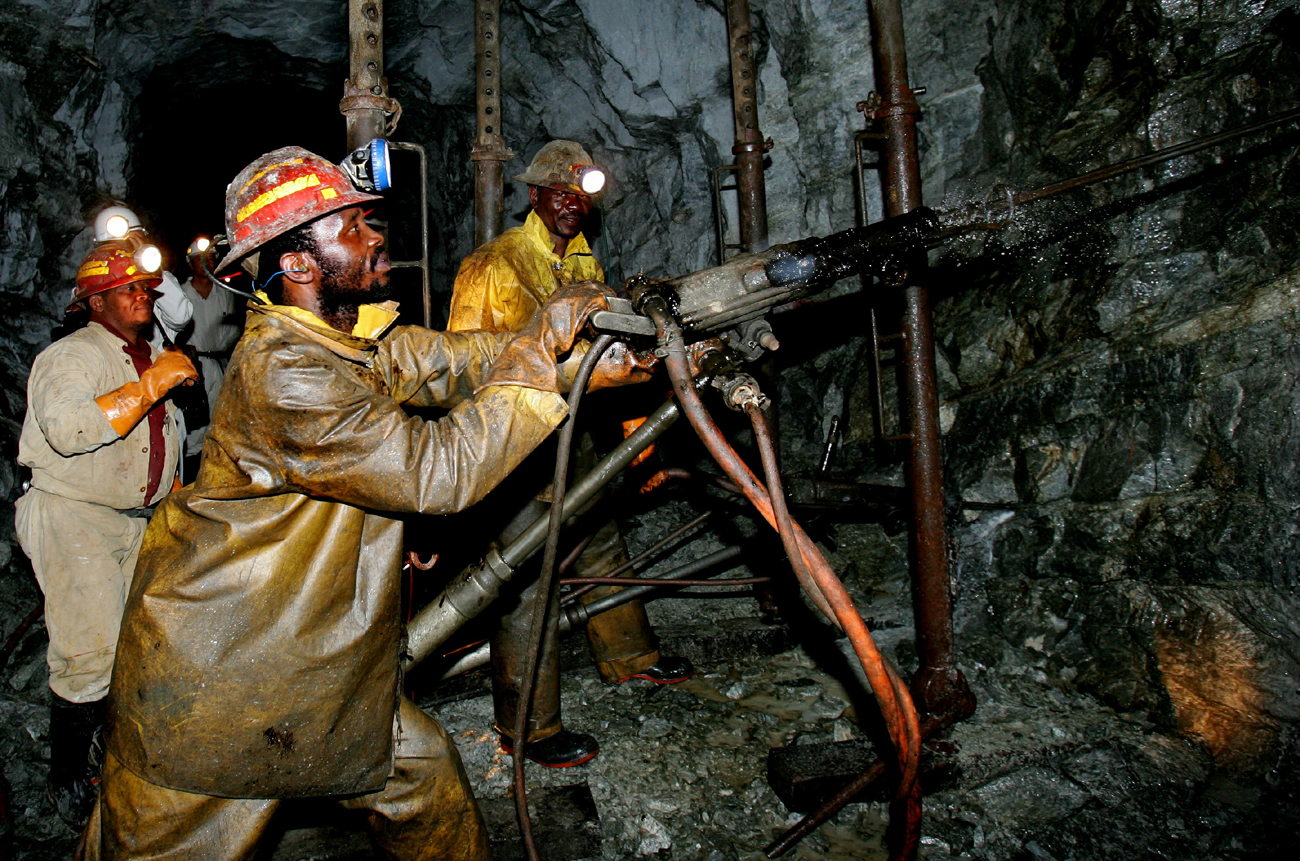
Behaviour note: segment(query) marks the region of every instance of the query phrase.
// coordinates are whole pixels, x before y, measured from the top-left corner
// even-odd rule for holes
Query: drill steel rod
[[[1300,119],[1300,108],[1295,108],[1231,130],[1193,139],[1140,156],[1110,165],[1055,183],[1030,191],[1012,194],[1012,203],[1018,205],[1032,202],[1076,188],[1107,180],[1143,167],[1167,161],[1239,138]]]
[[[485,561],[458,574],[443,592],[426,606],[408,625],[408,657],[404,666],[408,669],[431,655],[434,649],[487,607],[518,568],[540,548],[545,540],[550,512],[537,520],[504,549],[490,551]],[[675,422],[679,414],[675,401],[667,401],[605,458],[574,484],[564,497],[563,516],[567,520]]]

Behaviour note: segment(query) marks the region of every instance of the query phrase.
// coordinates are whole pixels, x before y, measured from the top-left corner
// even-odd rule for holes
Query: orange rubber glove
[[[181,384],[193,384],[198,378],[197,372],[187,357],[178,350],[166,350],[159,355],[152,366],[141,375],[139,382],[128,383],[94,400],[119,436],[124,437],[142,420],[152,406],[172,389]]]
[[[651,379],[658,362],[652,351],[635,351],[621,341],[611,344],[594,368],[588,386],[589,391],[645,382]],[[568,358],[558,366],[560,387],[559,392],[568,392],[579,367],[588,350],[589,345],[579,343]]]

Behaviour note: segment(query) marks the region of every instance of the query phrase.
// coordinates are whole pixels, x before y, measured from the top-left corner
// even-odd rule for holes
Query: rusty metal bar
[[[923,714],[938,714],[970,699],[968,686],[954,662],[952,608],[943,489],[933,327],[928,289],[915,278],[924,274],[925,260],[918,258],[905,288],[902,353],[909,424],[909,483],[912,488],[914,576],[914,602],[920,667],[911,687]],[[909,84],[900,0],[872,0],[870,7],[880,93],[861,106],[882,132],[885,207],[888,216],[902,215],[921,206],[921,183],[916,135],[917,93]]]
[[[854,140],[855,170],[855,176],[858,198],[857,202],[858,226],[864,226],[870,222],[866,176],[867,170],[880,168],[878,164],[867,164],[864,159],[864,144],[870,143],[878,149],[883,139],[883,135],[878,132],[870,131],[863,131],[856,134]]]
[[[400,115],[400,108],[396,101],[387,96],[387,81],[383,74],[383,0],[348,0],[350,75],[344,86],[344,96],[340,103],[340,111],[345,114],[347,125],[347,147],[349,152],[367,143],[374,138],[387,136],[388,115]]]
[[[752,47],[752,28],[748,0],[727,0],[726,9],[729,37],[736,136],[732,151],[736,155],[741,239],[744,250],[751,253],[765,250],[768,245],[768,231],[763,161],[766,150],[759,126],[757,99],[757,76]]]
[[[504,165],[515,155],[505,144],[501,126],[500,0],[475,0],[475,14],[477,134],[470,156],[475,168],[475,248],[502,233],[504,226]]]
[[[717,255],[717,264],[722,265],[728,258],[727,251],[731,249],[740,250],[744,248],[744,242],[730,243],[726,241],[725,221],[722,196],[724,180],[723,176],[728,172],[738,171],[739,166],[735,164],[716,166],[712,174],[712,185],[715,220],[715,227]],[[739,192],[739,184],[735,187]]]
[[[428,239],[428,182],[427,155],[425,149],[420,145],[412,143],[390,141],[389,146],[394,149],[412,151],[418,155],[420,170],[420,198],[421,237],[420,256],[419,260],[405,261],[394,260],[389,263],[393,269],[406,268],[419,268],[422,276],[422,305],[423,325],[427,328],[432,327],[432,299],[429,264]]]
[[[878,758],[873,764],[807,815],[764,849],[767,858],[776,858],[786,853],[801,840],[833,816],[846,805],[857,800],[859,796],[886,774],[887,770],[885,763]],[[941,716],[927,718],[921,725],[921,736],[926,739],[960,719],[953,713]]]
[[[741,251],[756,254],[767,249],[769,240],[763,160],[772,143],[763,141],[758,114],[758,84],[749,0],[726,0],[730,63],[732,76],[735,140],[732,150],[735,160]],[[758,588],[759,605],[765,614],[775,613],[779,601],[770,589]],[[759,376],[766,380],[777,380],[777,367],[773,357],[769,355],[757,364]],[[780,432],[779,402],[773,401],[768,419],[779,448]],[[719,236],[719,264],[723,262],[726,242]],[[719,200],[719,231],[721,231],[721,209]]]

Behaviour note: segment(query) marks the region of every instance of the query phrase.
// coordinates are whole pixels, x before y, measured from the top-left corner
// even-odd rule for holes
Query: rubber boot
[[[73,703],[56,696],[52,696],[49,737],[51,750],[49,774],[47,780],[47,794],[61,819],[72,828],[79,830],[84,826],[95,800],[99,766],[92,755],[97,733],[101,730],[104,711],[102,700],[88,703]]]

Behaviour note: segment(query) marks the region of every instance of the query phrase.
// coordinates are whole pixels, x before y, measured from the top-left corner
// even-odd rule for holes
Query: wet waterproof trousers
[[[384,857],[404,861],[491,861],[487,835],[457,750],[439,723],[403,698],[394,725],[394,769],[383,789],[372,793],[335,798],[341,807],[364,812],[370,829]],[[124,861],[128,860],[243,861],[254,858],[280,800],[213,797],[165,788],[143,780],[110,756],[106,761],[99,798],[83,836],[77,858],[81,861]]]
[[[655,664],[660,659],[658,645],[642,601],[634,600],[596,616],[587,625],[588,642],[600,676],[605,683],[618,682]],[[518,604],[502,616],[500,628],[491,641],[494,708],[496,728],[507,735],[514,735],[518,703],[537,584],[535,579],[520,593]],[[539,662],[532,700],[527,742],[540,741],[561,731],[558,647],[558,616],[553,613]],[[610,519],[600,526],[572,567],[573,576],[600,576],[621,564],[629,558],[617,522]],[[511,521],[498,540],[504,545],[549,511],[549,504],[535,498]],[[579,476],[591,470],[598,460],[590,433],[578,434],[573,472]],[[579,599],[586,603],[616,592],[624,587],[601,586]],[[598,494],[574,519],[607,503],[607,494]]]

